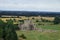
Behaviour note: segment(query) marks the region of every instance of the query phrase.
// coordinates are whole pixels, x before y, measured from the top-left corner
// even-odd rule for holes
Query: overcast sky
[[[0,10],[14,10],[27,11],[49,11],[60,12],[60,0],[0,0]]]

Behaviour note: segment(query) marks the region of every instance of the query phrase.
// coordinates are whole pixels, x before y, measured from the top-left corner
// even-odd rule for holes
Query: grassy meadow
[[[60,31],[56,32],[45,32],[33,31],[17,31],[18,38],[20,38],[19,36],[22,34],[23,34],[27,37],[26,38],[25,40],[60,40]],[[19,39],[19,40],[20,40],[21,39]]]
[[[29,30],[25,31],[16,31],[18,36],[19,39],[21,37],[19,37],[22,33],[23,34],[26,36],[26,40],[60,40],[60,24],[58,25],[46,25],[42,26],[44,25],[37,26],[43,29],[48,29],[53,30],[57,30],[57,32],[46,32],[42,31],[44,32],[34,31],[27,31]]]

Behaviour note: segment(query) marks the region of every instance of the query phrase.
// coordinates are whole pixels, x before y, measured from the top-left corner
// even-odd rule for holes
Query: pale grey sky
[[[0,10],[14,10],[27,11],[51,11],[60,12],[60,0],[0,0]]]

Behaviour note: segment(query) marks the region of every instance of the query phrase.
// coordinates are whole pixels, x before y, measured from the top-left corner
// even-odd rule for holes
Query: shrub
[[[24,39],[26,39],[25,35],[23,33],[20,37]]]

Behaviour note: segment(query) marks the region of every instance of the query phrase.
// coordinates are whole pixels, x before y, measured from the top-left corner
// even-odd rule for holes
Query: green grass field
[[[56,32],[45,32],[33,31],[17,31],[18,38],[21,38],[19,37],[22,33],[23,34],[28,38],[25,40],[60,40],[60,24],[56,25],[37,25],[38,28],[46,29],[55,30],[59,30]]]
[[[48,29],[55,30],[60,30],[60,25],[41,25],[39,26],[37,25],[38,28]]]
[[[23,34],[28,38],[25,40],[60,40],[60,32],[54,32],[56,33],[49,32],[51,33],[47,32],[43,32],[33,31],[17,31],[18,37],[18,39],[20,35]]]

